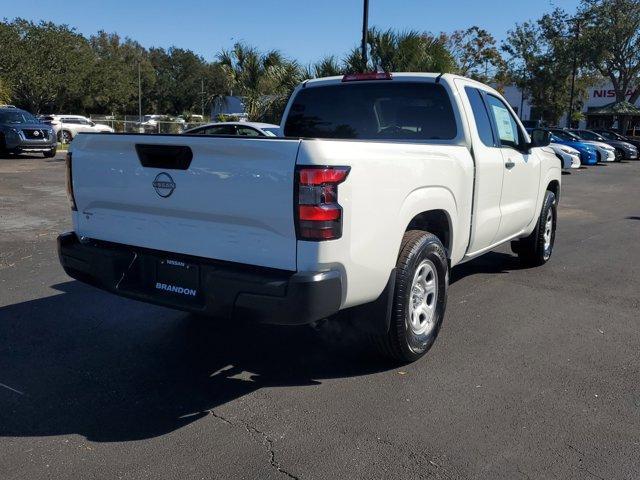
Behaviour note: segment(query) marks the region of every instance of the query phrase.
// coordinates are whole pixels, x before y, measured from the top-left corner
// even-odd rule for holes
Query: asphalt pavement
[[[636,479],[640,472],[640,162],[596,166],[564,174],[555,250],[551,263],[536,269],[523,269],[507,246],[453,270],[446,317],[437,343],[425,358],[402,368],[378,360],[349,326],[331,322],[311,327],[222,326],[171,310],[113,296],[68,278],[58,264],[54,238],[70,226],[64,183],[64,163],[61,155],[54,159],[24,157],[0,160],[0,479],[284,479],[389,479]]]

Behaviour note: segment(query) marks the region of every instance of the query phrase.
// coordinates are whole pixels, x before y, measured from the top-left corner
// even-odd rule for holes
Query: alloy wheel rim
[[[414,335],[421,336],[431,333],[435,326],[435,312],[437,303],[438,291],[437,271],[434,264],[429,260],[424,259],[418,266],[415,271],[410,292],[408,309],[409,313],[407,321],[409,328]]]
[[[549,209],[546,219],[545,223],[544,232],[543,239],[544,237],[544,251],[545,257],[550,256],[551,245],[552,241],[553,229],[553,214],[551,209]]]

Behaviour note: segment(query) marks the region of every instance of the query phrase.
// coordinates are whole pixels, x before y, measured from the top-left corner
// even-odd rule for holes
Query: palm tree
[[[337,59],[333,56],[326,56],[319,61],[307,67],[304,71],[304,76],[307,78],[317,78],[342,75],[345,71],[344,66],[340,65]]]
[[[284,58],[279,51],[270,51],[263,54],[253,47],[238,42],[230,51],[224,50],[218,56],[219,64],[225,73],[226,81],[226,94],[239,96],[243,101],[249,120],[275,121],[282,111],[291,92],[301,80],[301,72],[297,63]]]
[[[360,72],[366,70],[375,70],[379,68],[385,71],[430,72],[452,72],[455,68],[455,62],[447,46],[447,38],[443,35],[437,36],[427,33],[421,33],[413,30],[398,32],[391,29],[384,31],[373,28],[368,32],[369,63],[364,65],[360,49],[354,49],[344,61],[349,72]]]

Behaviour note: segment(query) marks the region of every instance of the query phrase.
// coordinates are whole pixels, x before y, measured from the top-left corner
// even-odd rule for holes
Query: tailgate
[[[294,172],[299,140],[260,138],[90,134],[77,136],[72,145],[74,193],[78,209],[74,227],[79,236],[200,257],[296,271],[296,241],[293,199]]]

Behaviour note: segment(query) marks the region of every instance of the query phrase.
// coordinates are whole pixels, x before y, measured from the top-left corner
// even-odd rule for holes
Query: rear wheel
[[[59,139],[62,143],[66,143],[67,144],[71,142],[73,138],[71,132],[66,130],[62,130],[59,135]]]
[[[0,134],[0,158],[3,158],[7,156],[8,154],[5,141],[4,136],[1,132]]]
[[[512,250],[517,253],[522,263],[527,266],[539,266],[545,264],[550,258],[552,254],[554,245],[557,219],[557,206],[556,197],[554,193],[550,191],[546,191],[545,197],[539,219],[535,229],[527,238],[512,242]]]
[[[448,284],[448,263],[444,247],[436,236],[427,232],[414,230],[405,233],[396,267],[396,279],[389,332],[384,335],[374,337],[375,344],[385,355],[402,362],[412,362],[423,356],[432,346],[439,332],[445,312]]]

